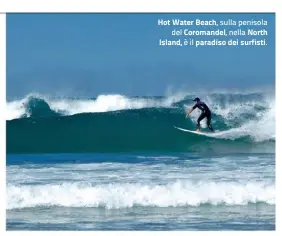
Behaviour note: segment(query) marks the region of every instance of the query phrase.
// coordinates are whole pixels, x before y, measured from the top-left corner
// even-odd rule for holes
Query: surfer
[[[187,112],[186,119],[194,109],[197,108],[201,110],[201,114],[197,120],[197,132],[200,132],[200,121],[204,119],[205,118],[207,118],[207,124],[209,129],[213,132],[215,132],[214,131],[211,125],[211,112],[208,106],[197,97],[193,100],[195,103],[195,105]]]

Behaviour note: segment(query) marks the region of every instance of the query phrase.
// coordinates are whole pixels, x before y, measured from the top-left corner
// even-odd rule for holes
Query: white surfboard
[[[229,130],[221,131],[210,132],[208,133],[193,131],[189,130],[174,126],[174,128],[175,128],[182,131],[199,135],[215,138],[220,139],[225,139],[234,140],[234,139],[246,136],[248,136],[249,135],[245,133],[247,132],[242,131],[241,128],[234,128]]]
[[[209,133],[206,133],[194,131],[189,130],[174,126],[175,128],[185,132],[189,132],[194,134],[206,136],[211,137],[213,137],[213,135]]]

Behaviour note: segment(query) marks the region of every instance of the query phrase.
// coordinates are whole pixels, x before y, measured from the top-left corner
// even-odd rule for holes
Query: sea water
[[[7,230],[275,230],[275,103],[273,97],[261,93],[233,94],[228,93],[220,94],[216,93],[201,98],[210,106],[213,113],[212,124],[219,135],[215,137],[208,137],[185,133],[172,127],[177,126],[187,129],[194,129],[198,113],[194,111],[190,119],[185,119],[184,105],[192,106],[191,96],[157,97],[135,97],[131,98],[119,95],[105,95],[85,100],[66,98],[62,99],[31,95],[23,99],[8,102],[9,117],[7,117],[7,185],[6,196]],[[207,131],[204,119],[202,123],[203,131]]]

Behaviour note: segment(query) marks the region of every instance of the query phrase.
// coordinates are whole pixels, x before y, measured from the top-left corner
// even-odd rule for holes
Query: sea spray
[[[86,100],[78,99],[59,99],[36,96],[30,96],[21,100],[8,102],[8,114],[17,116],[22,112],[19,118],[7,121],[7,153],[24,153],[28,152],[35,153],[72,152],[78,153],[83,152],[121,152],[144,151],[181,151],[185,152],[204,151],[210,151],[223,152],[227,151],[258,152],[274,152],[275,136],[275,100],[273,96],[262,93],[228,93],[202,94],[201,99],[207,103],[212,111],[212,124],[216,131],[215,137],[201,137],[175,130],[174,126],[192,130],[196,129],[196,121],[200,113],[197,109],[185,120],[185,113],[193,104],[192,100],[195,95],[179,93],[165,97],[128,97],[120,95],[101,95],[96,98]],[[205,119],[201,123],[204,133],[206,129]],[[32,103],[32,112],[25,113],[30,108]],[[24,101],[24,108],[18,105]]]

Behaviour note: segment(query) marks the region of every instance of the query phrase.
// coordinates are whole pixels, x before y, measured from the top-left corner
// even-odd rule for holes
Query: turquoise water
[[[198,112],[194,111],[189,119],[185,119],[185,110],[192,105],[191,99],[195,96],[181,94],[165,97],[127,97],[119,95],[102,95],[96,98],[83,99],[65,98],[52,98],[39,95],[30,95],[22,99],[8,102],[7,133],[7,204],[7,230],[275,230],[275,101],[273,95],[262,93],[219,93],[200,96],[212,109],[212,124],[216,131],[215,137],[207,137],[183,132],[174,128],[176,126],[194,130]],[[203,132],[208,132],[204,119],[201,124]]]
[[[15,155],[7,155],[7,230],[14,230],[275,230],[275,158],[273,154],[258,154],[206,155],[191,153],[167,153],[157,154],[143,153],[127,154],[83,154]]]
[[[174,126],[192,130],[196,129],[196,121],[199,115],[199,111],[195,110],[189,119],[185,119],[185,110],[193,105],[192,99],[193,95],[185,96],[181,94],[169,97],[127,97],[119,95],[105,95],[92,99],[64,99],[40,97],[31,95],[21,100],[8,102],[7,141],[7,153],[83,153],[152,152],[213,152],[217,153],[222,152],[274,152],[275,146],[275,101],[272,95],[268,95],[261,93],[251,93],[249,94],[212,94],[202,97],[212,110],[212,124],[217,133],[216,138],[193,135],[177,130]],[[207,131],[205,119],[201,123],[204,132]]]

